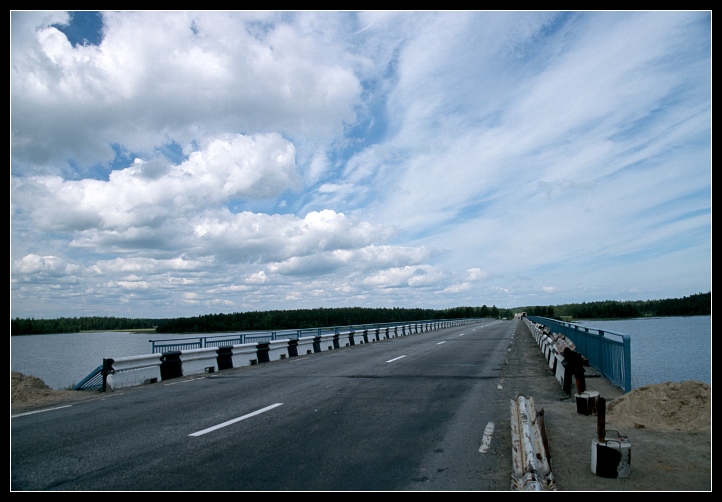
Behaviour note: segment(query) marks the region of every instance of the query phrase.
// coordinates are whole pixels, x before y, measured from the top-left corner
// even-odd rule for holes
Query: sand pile
[[[606,420],[612,424],[633,427],[642,427],[663,430],[703,431],[711,429],[711,387],[706,383],[699,381],[686,381],[682,382],[669,382],[641,387],[619,397],[607,403],[606,410]]]
[[[30,399],[34,397],[41,397],[48,396],[54,393],[52,389],[44,383],[44,381],[36,377],[27,375],[17,372],[11,372],[11,399],[13,402],[18,400],[22,401]]]
[[[68,390],[55,390],[49,387],[43,380],[36,377],[23,374],[19,372],[11,371],[11,404],[12,408],[30,405],[39,405],[59,401],[65,399],[70,399],[77,400],[80,398],[85,398],[89,395],[83,392]]]

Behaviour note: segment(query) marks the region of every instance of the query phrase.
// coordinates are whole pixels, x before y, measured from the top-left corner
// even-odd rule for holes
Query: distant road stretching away
[[[11,490],[236,490],[240,491],[453,490],[509,490],[511,466],[488,452],[495,449],[511,450],[510,437],[493,437],[494,423],[509,422],[509,400],[501,396],[499,377],[517,321],[485,320],[478,324],[444,329],[206,375],[199,375],[103,394],[97,399],[41,413],[11,418]]]

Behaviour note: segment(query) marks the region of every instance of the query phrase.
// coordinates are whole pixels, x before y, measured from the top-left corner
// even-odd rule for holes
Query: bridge
[[[126,360],[113,360],[107,367],[109,398],[12,420],[12,488],[23,490],[493,490],[555,488],[555,479],[545,470],[543,441],[524,442],[524,437],[542,437],[531,422],[538,418],[531,403],[521,402],[510,423],[517,423],[515,436],[510,428],[509,400],[498,400],[504,384],[500,373],[515,333],[523,323],[541,333],[537,340],[545,341],[548,334],[529,319],[522,321],[456,320],[446,325],[412,323],[386,333],[385,328],[360,330],[342,329],[333,333],[231,345],[231,356],[247,362],[223,371],[218,363],[223,347],[201,347],[178,352],[180,375],[162,377],[163,352]],[[160,377],[155,385],[124,385],[122,374],[142,373],[149,367]],[[557,371],[564,378],[563,364],[550,344]],[[245,344],[256,348],[242,356],[232,350]],[[268,362],[260,361],[259,345],[267,345]],[[511,464],[522,466],[519,472],[509,477]],[[78,461],[67,463],[68,453]],[[546,356],[544,343],[537,342]],[[469,449],[470,440],[478,446]]]
[[[241,367],[269,361],[304,355],[377,341],[479,322],[481,319],[467,318],[385,323],[240,333],[151,340],[151,354],[106,359],[87,376],[74,386],[74,390],[98,389],[104,391],[108,389],[108,379],[112,389],[145,384],[197,373],[211,373],[219,370]]]

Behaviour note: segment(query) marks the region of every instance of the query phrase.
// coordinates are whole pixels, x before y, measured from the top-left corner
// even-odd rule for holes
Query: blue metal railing
[[[104,366],[100,365],[87,376],[72,388],[75,390],[102,389],[103,385],[103,373],[102,371]]]
[[[530,321],[549,327],[552,333],[556,333],[566,336],[575,344],[577,351],[588,359],[590,365],[598,370],[613,383],[628,392],[632,390],[631,363],[631,339],[629,335],[610,331],[605,331],[594,328],[537,316],[527,316]]]
[[[179,351],[209,347],[222,347],[248,343],[261,343],[283,339],[299,339],[305,337],[314,337],[332,334],[339,334],[343,331],[352,333],[378,329],[382,330],[403,326],[415,326],[415,330],[424,331],[430,327],[439,327],[462,324],[467,324],[473,322],[478,322],[482,319],[470,318],[468,319],[453,319],[398,322],[375,324],[362,324],[343,326],[281,330],[273,331],[236,333],[232,334],[149,340],[152,344],[151,353],[160,353],[174,351]]]

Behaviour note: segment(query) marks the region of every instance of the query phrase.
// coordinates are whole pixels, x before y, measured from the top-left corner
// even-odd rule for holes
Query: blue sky
[[[257,310],[353,306],[427,308],[492,305],[502,308],[597,301],[673,298],[711,291],[711,12],[123,12],[14,12],[11,20],[11,317],[49,318],[65,316],[178,317]]]

